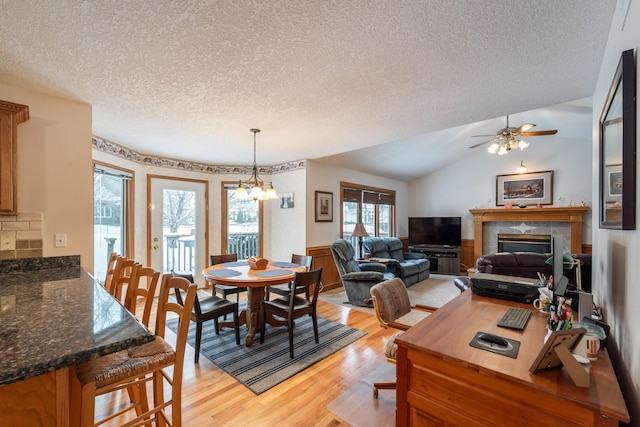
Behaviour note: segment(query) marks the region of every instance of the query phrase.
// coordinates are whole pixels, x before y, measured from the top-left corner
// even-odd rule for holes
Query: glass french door
[[[149,244],[149,265],[158,271],[169,272],[191,273],[199,286],[204,286],[204,280],[201,273],[206,266],[208,222],[206,212],[208,193],[208,182],[204,181],[155,176],[149,175],[148,180],[148,206],[149,228],[148,236]]]

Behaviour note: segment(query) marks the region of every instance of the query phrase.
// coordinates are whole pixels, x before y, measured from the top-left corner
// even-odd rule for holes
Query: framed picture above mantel
[[[511,205],[515,206],[548,205],[552,204],[553,198],[553,171],[544,171],[540,172],[535,172],[519,174],[496,175],[496,206],[506,206]]]

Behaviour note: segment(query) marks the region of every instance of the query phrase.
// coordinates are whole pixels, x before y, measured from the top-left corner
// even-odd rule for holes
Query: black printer
[[[525,303],[530,303],[539,298],[538,288],[540,284],[539,280],[535,279],[495,274],[481,273],[477,273],[471,276],[471,288],[473,293],[478,295],[508,300]]]

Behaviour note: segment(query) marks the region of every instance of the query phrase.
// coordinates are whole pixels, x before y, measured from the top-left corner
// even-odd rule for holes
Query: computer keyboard
[[[509,308],[503,316],[498,323],[498,326],[503,327],[520,330],[524,330],[529,319],[531,314],[531,310],[523,308]]]

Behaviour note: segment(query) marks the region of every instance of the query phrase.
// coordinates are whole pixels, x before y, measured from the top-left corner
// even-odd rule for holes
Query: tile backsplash
[[[0,260],[12,259],[35,258],[43,256],[43,213],[19,213],[15,215],[0,215]]]

